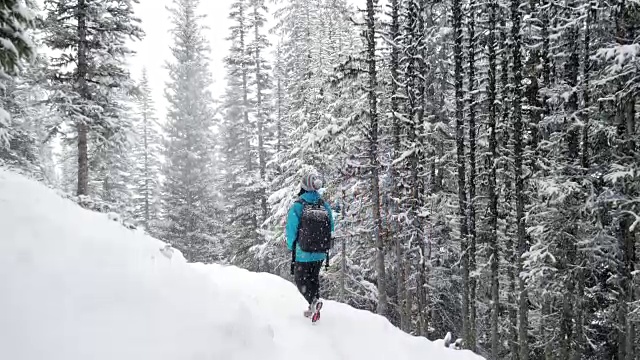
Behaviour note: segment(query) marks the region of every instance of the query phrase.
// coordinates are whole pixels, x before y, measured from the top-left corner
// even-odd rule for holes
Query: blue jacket
[[[292,207],[289,209],[286,226],[286,233],[287,247],[291,252],[293,245],[293,243],[297,236],[300,217],[302,216],[303,204],[298,203],[294,203]],[[296,245],[296,262],[306,262],[323,261],[326,257],[326,253],[311,253],[303,251]],[[306,192],[299,197],[309,203],[317,203],[321,198],[320,193],[313,191],[315,192]],[[328,203],[325,202],[324,205],[328,212],[332,233],[334,230],[334,221],[332,211]]]

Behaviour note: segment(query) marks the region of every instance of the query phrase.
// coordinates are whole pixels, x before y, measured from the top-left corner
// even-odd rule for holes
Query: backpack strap
[[[292,247],[292,257],[290,269],[290,275],[294,275],[295,270],[296,252],[297,238],[297,234],[296,236],[296,240],[295,238]],[[299,197],[295,202],[303,205],[303,210],[305,209],[304,208],[308,203],[303,199]]]
[[[292,257],[290,271],[291,275],[294,275],[294,271],[296,258],[296,251],[297,239],[295,239],[292,246]]]
[[[323,206],[325,205],[324,200],[320,198],[316,204],[308,202],[307,201],[300,197],[293,203],[298,203],[303,205],[303,207],[307,205],[316,205]]]
[[[330,255],[330,251],[326,251],[326,257],[325,266],[325,270],[329,270],[329,263]]]

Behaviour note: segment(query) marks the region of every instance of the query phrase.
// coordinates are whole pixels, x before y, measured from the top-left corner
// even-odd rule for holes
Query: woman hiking
[[[297,288],[307,301],[310,306],[303,313],[305,317],[311,317],[313,323],[319,320],[322,303],[319,293],[319,273],[323,262],[327,261],[328,268],[328,252],[332,243],[332,233],[334,229],[333,213],[330,207],[322,198],[319,192],[323,184],[321,180],[313,173],[308,173],[301,178],[301,188],[296,201],[290,208],[287,216],[286,229],[287,248],[292,252],[292,270]]]

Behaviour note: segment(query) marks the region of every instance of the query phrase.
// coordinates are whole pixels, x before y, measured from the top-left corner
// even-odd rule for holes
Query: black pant
[[[323,261],[317,261],[315,262],[296,262],[295,264],[294,273],[295,283],[301,293],[310,305],[314,300],[319,298],[319,273],[323,263]]]

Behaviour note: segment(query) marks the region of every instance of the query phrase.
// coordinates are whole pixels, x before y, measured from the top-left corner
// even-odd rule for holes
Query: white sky
[[[140,4],[136,4],[136,14],[142,21],[142,26],[146,34],[143,40],[132,44],[132,48],[138,53],[130,60],[132,76],[136,79],[140,79],[143,66],[147,69],[159,120],[163,122],[166,111],[167,103],[164,96],[165,85],[169,79],[168,73],[164,67],[166,61],[173,59],[169,48],[172,44],[172,40],[169,31],[172,27],[166,7],[172,5],[172,0],[140,0]],[[215,100],[223,93],[225,85],[225,69],[222,61],[228,52],[229,46],[225,39],[228,35],[228,29],[231,23],[228,19],[229,7],[233,0],[201,0],[199,11],[207,16],[201,23],[209,28],[206,33],[211,49],[210,55],[211,59],[210,69],[214,83],[211,89]]]

